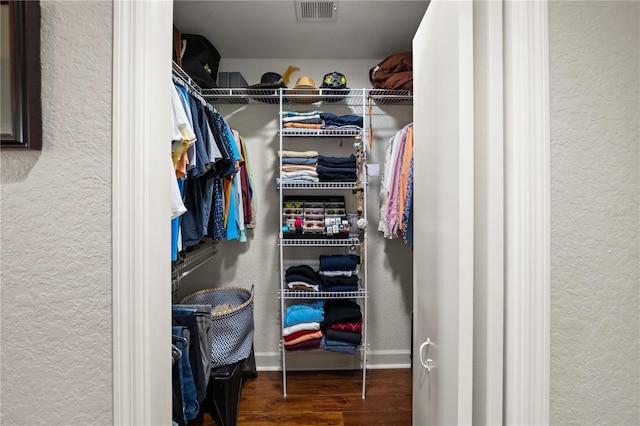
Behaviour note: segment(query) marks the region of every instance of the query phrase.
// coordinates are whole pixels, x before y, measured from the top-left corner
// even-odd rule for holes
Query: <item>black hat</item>
[[[283,78],[280,74],[273,72],[267,72],[262,75],[260,83],[249,86],[247,88],[260,89],[270,89],[285,88],[286,86]]]
[[[204,37],[200,35],[190,34],[183,34],[182,39],[186,41],[186,47],[182,61],[182,68],[196,83],[201,88],[217,88],[217,78],[220,55],[214,46]]]

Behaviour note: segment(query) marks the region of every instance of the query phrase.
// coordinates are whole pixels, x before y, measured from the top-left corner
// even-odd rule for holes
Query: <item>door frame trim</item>
[[[474,304],[473,393],[473,425],[503,425],[504,341],[504,197],[504,98],[503,3],[496,1],[474,1],[474,42],[475,162]]]
[[[169,354],[171,339],[170,224],[170,181],[170,143],[166,135],[170,135],[171,61],[173,2],[131,1],[113,1],[112,177],[112,268],[113,362],[113,424],[118,425],[166,424],[171,418],[171,362]]]
[[[504,1],[504,44],[505,60],[504,75],[505,115],[505,352],[504,424],[549,424],[550,368],[550,171],[549,92],[548,6],[547,0],[522,2]]]

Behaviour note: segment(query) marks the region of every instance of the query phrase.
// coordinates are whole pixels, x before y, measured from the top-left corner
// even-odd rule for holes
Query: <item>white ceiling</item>
[[[361,1],[357,0],[336,0],[338,21],[323,23],[299,23],[296,19],[294,0],[257,1],[237,0],[233,1],[213,0],[204,1],[176,0],[174,4],[174,23],[182,33],[202,34],[217,48],[222,58],[274,58],[325,59],[382,59],[393,53],[411,50],[411,40],[428,5],[428,0]]]

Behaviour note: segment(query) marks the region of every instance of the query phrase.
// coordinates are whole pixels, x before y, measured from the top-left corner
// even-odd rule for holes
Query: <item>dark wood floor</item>
[[[282,394],[282,376],[280,372],[259,372],[258,377],[247,381],[242,389],[238,418],[238,426],[279,425],[331,426],[411,425],[412,411],[412,378],[410,369],[394,369],[390,370],[367,370],[366,398],[362,400],[362,371],[313,371],[288,373],[286,399]],[[215,421],[206,413],[188,425],[216,426]]]

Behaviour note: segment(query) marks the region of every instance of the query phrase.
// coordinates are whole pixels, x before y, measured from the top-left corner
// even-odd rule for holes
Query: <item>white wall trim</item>
[[[549,338],[550,238],[549,125],[548,10],[546,1],[504,1],[505,77],[505,306],[505,403],[504,424],[543,425],[549,423],[549,395],[550,373],[549,360],[550,342]]]
[[[475,165],[474,310],[473,425],[502,425],[503,403],[504,295],[504,116],[503,69],[504,65],[503,42],[503,3],[498,1],[480,1],[474,3],[474,37]]]
[[[113,277],[113,424],[118,425],[148,425],[171,424],[171,369],[170,346],[171,341],[170,242],[170,210],[169,187],[168,161],[170,157],[170,144],[166,136],[170,134],[170,106],[172,2],[115,1],[113,20],[113,131],[112,135]]]
[[[338,354],[334,353],[319,351],[311,351],[298,354],[287,354],[287,371],[320,370],[356,370],[360,369],[361,358],[357,355]],[[411,368],[411,352],[407,350],[376,350],[378,351],[367,351],[367,370],[374,369],[398,369]],[[258,371],[281,371],[281,361],[280,352],[255,352],[256,366]],[[295,355],[299,355],[300,361],[296,363]]]

